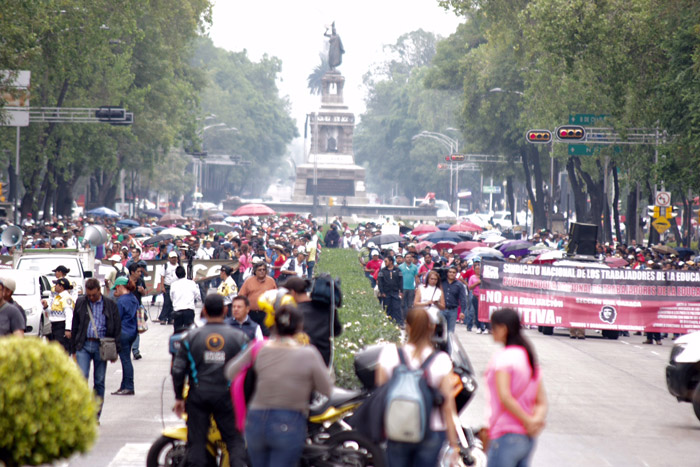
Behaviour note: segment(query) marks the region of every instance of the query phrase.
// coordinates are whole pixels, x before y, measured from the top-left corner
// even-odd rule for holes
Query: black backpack
[[[120,269],[116,267],[116,265],[113,266],[117,272],[115,278],[116,279],[122,277],[128,277],[128,272],[124,269],[126,269],[123,265],[121,269]]]
[[[340,287],[341,283],[340,278],[334,279],[333,281],[329,273],[323,273],[315,278],[310,295],[311,300],[331,305],[331,288],[333,285],[333,291],[335,307],[339,309],[342,305],[342,292]]]

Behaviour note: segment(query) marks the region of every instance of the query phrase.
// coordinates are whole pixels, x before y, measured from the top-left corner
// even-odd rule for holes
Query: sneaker
[[[643,344],[652,344],[652,341],[650,340],[646,340],[641,343]]]
[[[482,330],[481,329],[477,329],[476,332],[476,334],[482,334]]]
[[[656,341],[657,346],[658,345],[662,345],[662,343],[659,339],[658,341]]]
[[[143,358],[141,354],[140,355],[140,351],[139,353],[135,353],[133,356],[134,361],[135,360],[138,360]]]

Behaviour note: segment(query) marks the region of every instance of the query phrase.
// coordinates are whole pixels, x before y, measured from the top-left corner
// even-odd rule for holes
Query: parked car
[[[27,321],[25,330],[25,334],[42,336],[41,330],[43,326],[43,308],[41,304],[42,298],[48,298],[50,294],[51,285],[47,277],[34,271],[5,270],[0,273],[0,278],[6,277],[10,277],[16,281],[16,289],[13,295],[13,299],[25,310]]]
[[[494,213],[492,219],[491,224],[495,227],[502,231],[512,230],[513,224],[510,218],[512,212],[508,211],[498,211]]]
[[[675,340],[671,351],[669,363],[666,368],[666,381],[668,389],[671,395],[675,396],[679,402],[691,402],[696,416],[700,421],[700,331],[681,336]]]

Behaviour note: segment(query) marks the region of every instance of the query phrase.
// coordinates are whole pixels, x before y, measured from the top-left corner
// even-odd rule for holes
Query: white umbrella
[[[493,248],[487,247],[476,247],[469,251],[476,256],[494,256],[502,258],[504,256],[502,252]]]
[[[487,244],[494,245],[498,243],[502,242],[507,239],[506,238],[500,235],[489,235],[491,236],[486,236],[482,241]]]
[[[192,235],[189,231],[179,228],[174,227],[172,228],[165,229],[159,232],[160,235],[167,234],[171,235],[174,237],[184,237]]]
[[[153,236],[154,234],[153,230],[151,228],[147,227],[135,227],[137,228],[130,229],[127,233],[132,234],[138,236]]]

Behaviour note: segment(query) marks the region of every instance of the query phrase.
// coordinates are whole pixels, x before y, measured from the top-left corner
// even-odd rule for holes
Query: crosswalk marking
[[[148,452],[151,445],[150,443],[126,443],[119,451],[110,463],[108,467],[142,467],[145,465]]]

